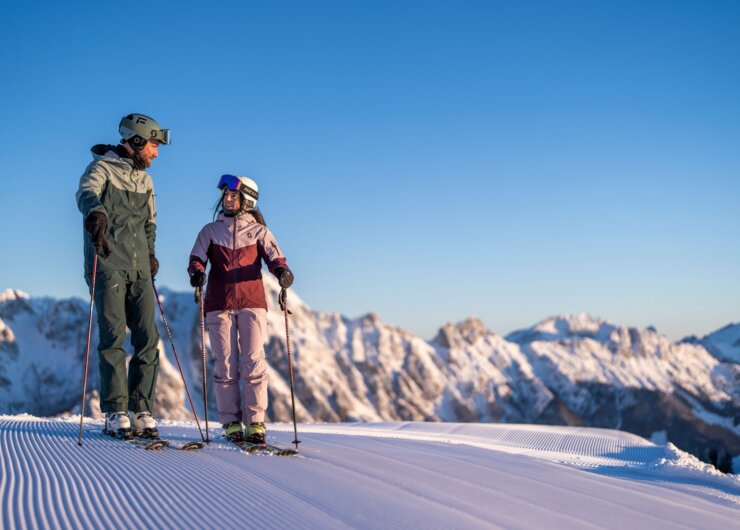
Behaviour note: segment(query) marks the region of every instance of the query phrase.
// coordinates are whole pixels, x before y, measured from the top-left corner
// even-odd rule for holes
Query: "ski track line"
[[[77,428],[72,423],[40,421],[20,422],[16,421],[5,425],[0,423],[8,452],[2,451],[3,464],[16,462],[14,473],[3,473],[5,506],[3,528],[38,528],[61,527],[62,523],[43,519],[43,515],[51,506],[42,506],[48,495],[38,494],[50,488],[57,494],[51,498],[61,498],[63,490],[73,492],[70,500],[76,498],[81,502],[64,504],[51,511],[60,513],[60,520],[71,523],[65,527],[84,528],[148,528],[152,527],[211,528],[224,518],[224,513],[217,513],[214,507],[198,501],[197,492],[185,492],[181,485],[196,482],[202,487],[220,491],[225,505],[233,509],[241,519],[268,527],[300,527],[313,507],[301,506],[297,512],[289,513],[274,508],[274,500],[281,492],[267,482],[257,489],[253,485],[254,479],[247,463],[250,457],[233,448],[216,446],[193,453],[164,448],[159,451],[149,451],[103,435],[100,426],[86,426],[82,448],[77,446]],[[65,485],[61,488],[33,469],[29,469],[29,462],[56,461],[59,477]],[[312,522],[313,527],[338,527],[337,521],[327,520],[323,514],[316,514]],[[136,473],[130,470],[145,469],[153,460],[157,460],[158,474]],[[100,514],[102,518],[91,521],[84,514]],[[112,481],[104,478],[117,470],[118,474]],[[137,505],[136,511],[128,508],[129,500]],[[225,484],[224,476],[231,483]],[[122,512],[122,518],[114,515]]]
[[[3,528],[9,528],[11,523],[11,514],[16,513],[12,504],[13,498],[11,492],[15,491],[17,471],[14,466],[18,464],[18,459],[13,457],[14,445],[11,440],[12,432],[8,430],[0,430],[0,437],[3,443],[2,446],[9,449],[0,453],[0,461],[2,464],[2,494],[2,510]]]
[[[58,477],[65,477],[84,476],[86,472],[85,468],[79,459],[69,458],[65,460],[61,458],[55,458],[51,459],[60,471]],[[83,509],[77,511],[75,515],[83,519],[74,521],[81,527],[90,528],[101,528],[104,524],[97,510]],[[72,495],[78,506],[90,505],[88,497],[79,482],[65,480],[62,483]],[[67,514],[70,506],[75,505],[71,502],[65,503],[63,499],[61,502],[64,509],[60,510],[71,519],[72,514]],[[61,425],[57,428],[63,433],[65,427]]]
[[[44,481],[36,482],[35,487],[33,481],[26,481],[21,479],[17,483],[22,488],[23,494],[19,498],[18,506],[20,510],[32,514],[30,525],[32,528],[41,526],[46,527],[50,527],[44,510],[39,508],[38,504],[42,496],[40,490]],[[17,477],[22,477],[37,476],[39,473],[33,474],[30,472],[35,468],[34,459],[26,458],[23,452],[15,449],[21,447],[19,444],[13,443],[14,454],[16,463]],[[18,433],[14,432],[12,438],[12,442],[16,442],[19,438]]]
[[[99,428],[89,434],[104,453],[114,460],[117,459],[127,466],[136,469],[136,464],[145,471],[153,462],[164,468],[167,472],[157,474],[145,472],[127,474],[121,485],[128,487],[122,498],[140,497],[138,506],[146,506],[145,516],[130,521],[133,526],[139,525],[158,527],[170,522],[174,524],[185,519],[195,526],[203,527],[212,522],[203,515],[202,510],[194,509],[191,497],[178,485],[189,482],[196,468],[189,466],[192,455],[175,452],[178,450],[164,448],[157,451],[150,451],[104,435]],[[123,450],[125,458],[121,458]]]
[[[212,481],[214,475],[226,477],[238,484],[248,485],[242,490],[235,490],[243,496],[232,496],[231,500],[224,503],[232,509],[240,511],[240,516],[249,521],[251,525],[269,528],[332,528],[343,527],[338,520],[307,501],[279,483],[277,477],[286,477],[286,481],[291,484],[305,483],[306,469],[297,470],[293,468],[304,459],[266,455],[254,455],[244,454],[237,448],[217,442],[212,442],[210,449],[203,449],[202,457],[209,462],[207,466]],[[282,509],[275,510],[275,498],[284,499],[279,503]],[[293,497],[293,504],[286,498],[286,493]]]
[[[581,478],[590,482],[592,482],[600,488],[614,491],[614,495],[607,497],[596,495],[590,491],[571,488],[563,485],[560,481],[543,479],[546,475],[542,478],[529,477],[521,473],[516,473],[497,467],[496,472],[504,474],[510,477],[511,481],[527,481],[539,485],[543,485],[560,491],[567,490],[575,496],[586,497],[593,503],[597,502],[609,506],[618,506],[623,510],[634,514],[641,525],[646,520],[653,520],[656,528],[666,524],[664,519],[655,515],[646,509],[639,509],[626,503],[618,503],[610,500],[623,498],[624,487],[630,483],[624,483],[616,477],[611,477],[607,475],[593,475],[588,473]],[[684,505],[672,498],[676,495],[671,494],[670,498],[663,495],[657,497],[663,503],[679,510],[683,509]],[[671,521],[671,527],[695,528],[701,521],[691,524],[685,524],[680,521]],[[472,454],[462,454],[455,460],[451,459],[453,466],[461,460],[468,462],[472,458]],[[649,487],[660,487],[661,480],[648,483]],[[420,452],[425,450],[419,447],[410,450]],[[482,462],[478,466],[491,468]],[[732,523],[732,519],[727,519],[728,524]],[[708,501],[716,503],[716,498]],[[727,517],[717,513],[717,517]],[[662,488],[660,489],[665,492],[670,491]],[[577,468],[573,472],[580,472]],[[542,508],[541,504],[537,506]]]
[[[50,473],[48,473],[49,477],[53,482],[52,490],[56,492],[53,501],[49,498],[49,503],[61,508],[65,503],[65,499],[73,499],[73,493],[66,481],[59,479],[64,476],[64,471],[57,459],[49,459],[46,461],[52,469]],[[73,522],[70,518],[67,510],[57,509],[53,512],[59,515],[63,520],[62,524],[57,527],[64,528],[73,528]],[[87,520],[88,525],[92,525],[88,518]]]
[[[241,469],[239,473],[229,473],[230,469],[224,465],[224,458],[228,459],[231,455],[215,453],[221,448],[213,444],[194,453],[180,455],[190,460],[189,464],[178,469],[178,475],[183,484],[196,482],[202,489],[219,491],[219,498],[223,506],[229,506],[229,513],[218,511],[215,507],[201,503],[194,491],[194,497],[187,498],[184,502],[194,507],[196,511],[204,513],[205,521],[198,525],[195,521],[182,521],[178,523],[181,527],[206,528],[221,520],[223,525],[233,524],[232,518],[248,520],[252,524],[267,524],[271,519],[264,519],[259,510],[260,503],[268,499],[264,492],[255,488],[250,476]],[[163,455],[168,458],[174,450],[162,449]]]
[[[26,459],[29,471],[33,476],[37,476],[41,479],[36,483],[36,487],[34,493],[34,505],[36,513],[40,514],[40,519],[44,527],[60,527],[60,522],[57,516],[57,510],[49,510],[45,509],[45,504],[54,505],[59,494],[58,485],[53,473],[49,473],[46,464],[43,459],[39,458],[40,454],[39,448],[40,438],[35,432],[31,439],[31,458]],[[57,495],[54,494],[56,490]]]
[[[117,447],[122,442],[111,439],[104,440],[106,436],[98,431],[93,432],[87,431],[87,443],[91,446],[76,447],[80,452],[91,451],[83,456],[97,472],[94,477],[88,472],[86,479],[91,481],[91,486],[86,491],[92,501],[99,505],[104,515],[113,516],[122,508],[121,504],[123,500],[131,498],[131,492],[145,492],[150,493],[157,484],[157,476],[153,477],[146,473],[136,471],[147,469],[149,455],[141,449],[130,446]],[[148,498],[137,503],[135,509],[126,511],[127,520],[114,519],[106,521],[107,525],[119,525],[123,523],[132,529],[139,526],[150,527],[152,521],[168,520],[164,515],[170,518],[174,515],[168,503],[153,506]],[[112,493],[106,498],[95,492],[95,485],[104,487]],[[120,452],[121,448],[125,453],[125,459]],[[99,458],[91,458],[97,453]],[[96,432],[100,438],[95,437]]]
[[[387,455],[372,455],[373,459],[368,459],[368,452],[344,445],[323,440],[315,442],[315,450],[311,455],[312,460],[321,462],[332,469],[326,469],[328,477],[338,477],[342,475],[350,475],[362,477],[362,481],[382,485],[369,493],[381,492],[389,497],[372,505],[368,504],[370,500],[367,492],[357,491],[362,501],[355,506],[355,510],[367,512],[365,519],[369,521],[376,519],[375,510],[380,507],[385,514],[390,513],[397,515],[391,519],[393,527],[426,528],[436,528],[449,529],[451,524],[466,528],[492,528],[492,523],[490,519],[469,513],[433,496],[421,494],[416,488],[409,488],[396,482],[391,482],[379,475],[378,470],[384,468],[383,461],[388,459]],[[335,451],[329,452],[330,456],[321,455],[321,446],[339,446],[349,454],[339,455]],[[434,507],[442,507],[450,514],[449,521],[439,521],[439,513]],[[367,462],[360,466],[358,462]],[[408,506],[414,506],[413,512]],[[318,468],[313,473],[319,473]]]
[[[539,511],[549,514],[548,522],[559,528],[587,528],[600,529],[604,527],[583,520],[567,513],[532,503],[531,497],[515,494],[504,488],[496,488],[478,483],[473,484],[469,479],[453,476],[449,473],[430,469],[428,460],[422,464],[412,463],[407,460],[391,457],[385,452],[366,448],[357,451],[362,455],[373,454],[394,463],[394,468],[404,467],[422,471],[431,476],[426,481],[414,482],[412,486],[419,495],[424,494],[429,500],[443,506],[447,506],[444,498],[440,499],[440,492],[426,485],[442,482],[456,482],[459,487],[483,490],[491,495],[503,496],[520,505],[522,510]],[[465,512],[485,522],[486,526],[499,525],[503,528],[512,528],[521,525],[521,520],[503,516],[499,513],[492,514],[480,513],[481,505],[469,496],[462,497],[461,490],[455,490],[456,502],[466,506]],[[460,459],[455,459],[449,454],[441,454],[430,450],[409,448],[408,450],[438,459],[448,459],[451,463],[450,472],[461,472]],[[364,476],[376,467],[360,469],[356,465],[357,459],[349,458],[341,462],[344,468],[351,469]],[[492,469],[490,465],[476,462],[465,462],[465,464],[483,468],[490,473]],[[335,445],[353,450],[352,446],[336,441],[328,442],[324,441],[323,444]],[[551,516],[556,516],[566,521],[553,524]],[[377,444],[392,444],[386,440],[377,440]],[[520,476],[513,476],[513,480],[521,480]],[[398,473],[402,478],[405,473]]]
[[[142,525],[152,524],[159,525],[163,521],[176,521],[180,519],[183,512],[195,523],[206,524],[206,520],[201,518],[200,513],[191,508],[191,499],[187,497],[186,492],[172,485],[186,483],[194,470],[185,466],[171,465],[167,467],[166,478],[160,474],[143,473],[127,479],[138,492],[146,492],[146,498],[142,498],[140,504],[155,505],[158,511],[147,514],[147,520],[141,521]],[[142,461],[143,469],[159,460],[164,459],[173,465],[178,461],[182,463],[182,457],[189,457],[189,455],[168,454],[174,451],[165,448],[158,451],[147,451],[141,447],[131,445],[124,441],[112,439],[98,431],[90,434],[92,436],[100,436],[103,443],[114,444],[108,452],[113,457],[118,456],[118,450],[126,451],[126,458],[135,458]],[[127,491],[125,495],[131,498],[131,492]],[[153,523],[147,521],[156,521]]]
[[[52,521],[47,520],[47,512],[43,503],[44,499],[51,505],[61,506],[61,488],[57,477],[52,473],[48,473],[43,464],[48,460],[48,456],[44,454],[39,443],[38,436],[29,436],[29,439],[22,439],[21,430],[9,429],[2,429],[4,445],[9,449],[7,456],[14,465],[10,465],[8,471],[14,475],[13,484],[7,485],[6,495],[10,496],[15,489],[21,493],[17,497],[17,510],[6,510],[5,523],[11,525],[19,524],[21,528],[26,528],[26,523],[22,520],[17,520],[10,521],[10,514],[29,514],[29,523],[33,528],[42,525],[48,527],[52,524],[56,527],[61,527],[62,523],[57,518],[56,509],[51,512]],[[61,517],[67,527],[71,527],[71,521],[61,509]],[[32,481],[29,477],[40,477],[41,480]],[[26,446],[28,455],[19,449]]]
[[[622,503],[616,503],[606,498],[576,489],[565,488],[561,482],[545,480],[511,472],[501,467],[493,468],[483,462],[471,462],[472,455],[466,454],[457,454],[453,459],[451,455],[432,452],[429,448],[415,447],[411,446],[409,452],[421,455],[432,456],[437,459],[445,459],[450,461],[449,472],[453,472],[460,469],[460,461],[464,460],[466,464],[476,466],[508,476],[511,480],[506,483],[527,482],[540,487],[544,486],[555,491],[561,491],[565,489],[573,494],[573,498],[579,497],[588,497],[593,502],[597,502],[601,504],[616,506],[635,515],[642,525],[648,520],[652,520],[655,525],[650,527],[655,528],[665,524],[664,520],[648,512],[642,511]],[[515,495],[510,490],[498,489],[491,489],[495,492],[524,503],[523,509],[532,510],[543,510],[570,520],[569,524],[562,527],[571,528],[580,527],[603,528],[603,525],[598,525],[585,521],[581,518],[545,506],[541,503],[532,505],[531,498],[524,494]],[[413,464],[406,460],[396,460],[401,464],[424,469],[424,463]],[[691,529],[695,527],[674,522],[671,526],[676,525]],[[609,485],[599,482],[599,486],[609,488]],[[384,440],[380,443],[392,444],[390,441]],[[624,488],[620,485],[616,487],[620,492]],[[464,484],[468,482],[464,479],[459,479]],[[445,477],[450,477],[450,473],[445,473]],[[617,494],[614,498],[620,498]],[[517,521],[512,521],[513,525]]]
[[[98,439],[94,433],[87,432],[83,448],[77,447],[75,434],[68,424],[49,422],[18,422],[9,429],[0,422],[8,457],[16,461],[14,482],[8,485],[4,498],[16,497],[14,509],[4,510],[9,527],[30,528],[70,527],[95,528],[108,527],[127,528],[152,527],[155,521],[162,521],[162,513],[175,521],[180,518],[171,502],[154,507],[150,498],[139,504],[133,513],[125,513],[125,520],[117,516],[131,491],[146,492],[152,489],[145,478],[138,478],[130,473],[114,480],[106,480],[112,467],[98,464],[91,456],[132,467],[146,465],[147,458],[158,456],[132,446],[115,447],[123,442]],[[47,520],[46,513],[59,514],[60,520]],[[48,473],[49,462],[55,462],[57,473]],[[188,499],[180,498],[181,506],[188,507]],[[182,494],[175,489],[170,494],[179,498]],[[113,450],[105,447],[106,442],[113,445]],[[119,449],[127,450],[123,459]],[[15,514],[16,520],[10,520],[10,514]],[[94,520],[89,519],[88,514],[94,515]],[[17,478],[24,471],[22,480]]]
[[[244,458],[252,465],[248,469],[248,479],[250,484],[259,486],[255,490],[263,495],[256,499],[254,509],[264,512],[264,506],[270,507],[275,497],[284,498],[289,495],[297,505],[293,506],[290,501],[282,501],[283,510],[279,513],[269,515],[266,521],[268,527],[285,528],[294,527],[321,528],[350,527],[343,519],[342,513],[333,509],[333,505],[329,506],[309,502],[300,490],[300,486],[306,487],[305,480],[307,473],[314,478],[315,471],[295,467],[304,461],[304,466],[311,463],[304,459],[266,455],[246,455],[230,447],[224,448],[236,454],[236,458],[226,460],[220,459],[220,463],[225,469],[226,474],[244,473],[245,467]],[[306,522],[306,512],[315,512],[316,522]],[[275,525],[275,518],[285,518],[283,524]],[[287,519],[290,514],[291,519]]]
[[[304,491],[313,485],[304,483],[307,474],[315,480],[319,471],[314,467],[307,471],[306,466],[317,464],[313,457],[303,458],[260,455],[248,455],[247,458],[255,459],[255,467],[250,469],[250,476],[257,477],[283,492],[288,494],[297,501],[321,512],[324,517],[330,518],[332,527],[339,525],[343,526],[348,525],[346,514],[337,510],[338,504],[320,497],[314,499]],[[268,440],[271,442],[286,445],[282,441]],[[357,505],[353,505],[353,511],[357,510]]]
[[[74,459],[70,459],[71,436],[59,439],[59,435],[51,434],[45,439],[34,435],[34,430],[42,429],[50,423],[38,422],[26,422],[21,424],[14,430],[16,442],[13,446],[27,448],[25,454],[22,450],[17,452],[19,459],[44,462],[55,460],[70,472],[63,472],[60,478],[66,479],[71,487],[78,490],[78,497],[85,503],[90,500],[90,487],[86,484],[91,484],[88,470],[81,466],[75,465]],[[30,488],[34,483],[40,488],[55,488],[57,484],[49,484],[41,474],[29,474],[24,477],[24,482],[28,483]],[[45,513],[43,505],[40,510],[21,510],[17,512],[19,516],[23,514],[33,522],[38,512]],[[74,515],[96,514],[96,509],[77,511]],[[56,510],[68,514],[70,507],[63,504]],[[77,518],[74,523],[84,526],[82,519]],[[19,499],[24,499],[22,488],[16,488],[20,491]],[[26,437],[22,435],[27,431]],[[41,496],[36,496],[37,501]],[[90,524],[89,520],[85,521]]]
[[[595,477],[595,480],[587,479],[600,487],[605,487],[614,491],[614,495],[607,497],[593,496],[590,491],[584,492],[570,488],[565,488],[561,483],[539,479],[535,479],[536,482],[549,485],[560,490],[566,489],[579,495],[583,495],[608,504],[626,507],[630,511],[652,519],[657,519],[647,508],[639,510],[624,503],[612,503],[612,498],[618,499],[624,497],[625,488],[630,492],[634,491],[635,486],[659,491],[655,498],[667,507],[671,506],[670,514],[673,510],[685,512],[686,506],[677,495],[681,496],[685,495],[689,501],[698,496],[695,488],[688,484],[677,483],[664,479],[652,476],[649,480],[641,480],[638,485],[623,482],[624,477],[598,473],[593,473],[587,469],[586,477]],[[705,501],[714,504],[719,503],[724,508],[737,509],[738,502],[729,502],[723,497],[718,497],[717,490],[707,487],[711,493],[699,494]],[[730,516],[726,513],[717,513],[721,510],[714,510],[717,518],[724,519],[727,528],[733,527],[735,522],[734,515]],[[512,480],[533,480],[519,472],[509,472],[505,470],[499,470],[510,476]],[[698,519],[687,523],[689,528],[695,528],[702,525],[702,520]],[[685,526],[683,519],[671,522],[672,526]],[[631,473],[639,475],[646,472],[640,469],[631,469]],[[464,453],[459,459],[469,460],[472,455]],[[688,519],[694,517],[693,512],[687,512]],[[660,517],[656,522],[664,522],[664,518]],[[582,470],[575,467],[574,472],[578,472]]]
[[[525,480],[541,487],[546,486],[555,491],[561,491],[565,489],[573,494],[573,498],[580,497],[590,498],[594,502],[607,506],[617,506],[622,510],[633,515],[636,519],[636,524],[640,524],[644,519],[651,520],[659,527],[665,527],[666,524],[662,517],[657,517],[648,506],[641,508],[625,503],[618,503],[611,500],[625,496],[625,483],[617,477],[612,477],[608,475],[588,474],[580,478],[604,489],[605,493],[601,496],[592,494],[588,489],[577,489],[566,487],[554,478],[553,480],[544,480],[497,468],[496,471],[509,476],[512,483]],[[677,489],[675,484],[660,480],[642,484],[650,489],[657,488],[661,491],[659,497],[662,506],[672,509],[666,510],[669,514],[674,510],[685,511],[685,506],[680,499],[674,499],[675,495],[671,494],[671,490],[685,494],[690,498],[695,496],[696,492]],[[470,453],[462,452],[453,459],[446,449],[442,457],[451,459],[454,469],[459,469],[460,461],[470,462],[472,457]],[[687,525],[681,520],[673,520],[671,527],[679,527],[692,528],[702,524],[701,520],[692,520],[693,512],[687,512],[687,516],[693,521]],[[716,518],[724,520],[729,527],[733,526],[734,519],[726,513],[716,513]],[[429,447],[418,446],[410,450],[429,454]],[[492,467],[480,462],[472,462],[491,471]],[[707,502],[717,503],[716,494],[714,498],[704,497]],[[378,442],[392,444],[386,436],[385,439],[379,438]],[[722,505],[731,508],[737,508],[723,503]],[[580,472],[578,467],[571,472]],[[400,464],[409,464],[402,460]],[[607,494],[610,490],[615,495]],[[438,453],[431,454],[438,457]],[[425,468],[424,463],[419,466]],[[537,508],[544,508],[541,504]],[[485,459],[485,454],[480,455]],[[667,489],[663,484],[668,484]],[[348,463],[345,467],[351,467]],[[555,512],[566,516],[561,512]],[[526,499],[523,494],[521,498]]]
[[[264,469],[255,468],[251,470],[252,483],[256,478],[283,492],[283,497],[287,494],[296,501],[322,513],[332,521],[331,527],[338,525],[354,528],[375,528],[379,525],[402,528],[432,528],[449,529],[452,522],[457,523],[467,519],[469,528],[491,528],[490,522],[483,523],[453,507],[451,511],[459,512],[446,523],[441,523],[433,509],[428,512],[415,506],[414,511],[410,511],[408,500],[403,498],[409,496],[427,503],[431,501],[395,485],[356,471],[345,469],[326,459],[318,458],[311,453],[303,462],[302,466],[311,465],[310,475],[314,484],[328,484],[332,487],[340,486],[342,475],[363,477],[356,484],[362,484],[370,480],[375,484],[380,483],[382,487],[370,489],[342,490],[337,492],[347,504],[351,505],[351,509],[333,502],[334,497],[323,492],[315,493],[311,483],[305,483],[306,470],[298,467],[295,462],[289,462],[296,457],[286,457],[249,455],[249,458],[258,459],[256,463],[264,463]],[[285,462],[285,469],[277,469],[277,462]],[[301,527],[321,527],[308,524],[303,519]],[[276,462],[268,464],[264,459],[280,459]],[[348,501],[347,496],[355,496],[354,501]],[[284,501],[285,506],[291,505]]]
[[[54,486],[56,489],[55,504],[58,508],[54,511],[61,515],[65,520],[64,528],[70,528],[74,526],[69,512],[66,508],[67,501],[64,499],[69,499],[74,495],[80,505],[84,502],[78,489],[75,484],[70,485],[68,481],[62,480],[61,477],[64,477],[70,473],[65,469],[61,459],[48,457],[44,460],[38,459],[52,465],[55,471],[49,474],[54,480]],[[40,428],[48,428],[48,432],[53,434],[54,437],[63,437],[67,435],[63,425],[54,422],[40,424]],[[79,515],[83,518],[85,523],[89,526],[93,526],[94,523],[87,517],[88,513],[83,510]],[[41,440],[39,440],[39,458],[47,456],[41,448]],[[93,511],[92,515],[96,518],[95,524],[102,524],[101,520],[97,518],[97,513]],[[70,461],[70,464],[74,464],[76,468],[79,468],[79,462]],[[74,524],[82,526],[82,522],[75,520]]]
[[[349,502],[352,506],[351,512],[341,511],[331,502],[331,497],[317,496],[310,491],[296,488],[293,483],[278,476],[272,478],[273,481],[280,483],[285,490],[295,497],[299,497],[314,506],[320,507],[323,511],[352,528],[371,528],[379,526],[387,526],[403,528],[449,528],[449,525],[441,525],[436,518],[422,517],[408,509],[406,502],[394,496],[382,500],[379,495],[389,495],[389,489],[398,490],[397,486],[388,482],[383,482],[382,487],[369,491],[359,487],[360,482],[356,482],[357,491],[345,491],[341,493],[345,497],[354,496],[354,500]],[[324,467],[315,467],[313,471],[314,478],[338,483],[352,480],[343,478],[343,476],[353,475],[362,477],[362,483],[370,480],[374,483],[380,482],[374,477],[343,468],[330,461],[312,457],[313,462]]]
[[[0,523],[2,528],[9,528],[9,517],[12,512],[10,508],[10,494],[14,490],[15,478],[13,469],[11,463],[9,451],[0,451],[0,509]],[[2,423],[0,421],[0,447],[10,447],[9,438],[7,429],[1,429]]]
[[[22,466],[22,461],[17,455],[15,449],[16,446],[13,439],[13,431],[4,430],[2,431],[3,446],[7,448],[7,453],[3,451],[3,464],[4,484],[8,485],[3,488],[3,528],[12,528],[16,522],[15,519],[11,519],[12,514],[16,514],[22,512],[23,502],[23,497],[20,495],[14,497],[12,493],[20,482],[18,477],[22,476],[17,467]],[[27,528],[27,526],[23,525],[19,528]]]
[[[665,449],[652,445],[642,447],[625,445],[615,441],[611,452],[603,453],[593,451],[594,444],[589,441],[589,436],[574,436],[567,434],[556,438],[555,443],[543,443],[549,434],[520,432],[511,430],[489,436],[481,434],[470,435],[458,433],[454,429],[446,433],[431,433],[408,430],[389,432],[385,429],[381,430],[370,427],[338,426],[317,426],[304,426],[303,433],[336,434],[348,436],[365,436],[379,438],[390,438],[464,445],[514,454],[528,455],[558,463],[582,467],[593,468],[606,465],[617,466],[627,464],[645,467],[649,461],[665,456]],[[624,452],[643,456],[638,461],[621,459],[616,456]],[[566,452],[559,448],[562,444],[568,448]]]
[[[204,477],[206,485],[218,486],[215,482],[221,482],[222,491],[220,495],[223,504],[234,510],[230,516],[248,521],[257,527],[274,525],[278,527],[287,528],[296,525],[297,521],[287,513],[276,513],[272,508],[272,499],[276,497],[275,488],[256,474],[250,465],[251,455],[242,454],[237,448],[215,445],[218,442],[212,442],[209,447],[201,451],[205,452],[197,457],[205,461],[202,465],[204,469],[208,469],[209,476]],[[223,480],[228,480],[230,485],[224,489]]]

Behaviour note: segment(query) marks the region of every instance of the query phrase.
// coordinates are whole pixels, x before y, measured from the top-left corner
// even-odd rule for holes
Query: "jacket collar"
[[[231,225],[236,222],[241,225],[242,224],[251,224],[256,222],[254,217],[251,213],[247,212],[240,213],[239,215],[232,217],[227,216],[222,212],[220,212],[217,217],[216,221],[221,222],[227,225]]]
[[[139,162],[131,158],[131,156],[122,145],[98,144],[91,148],[94,160],[111,159],[118,160],[128,164],[137,169],[142,170],[144,169]]]

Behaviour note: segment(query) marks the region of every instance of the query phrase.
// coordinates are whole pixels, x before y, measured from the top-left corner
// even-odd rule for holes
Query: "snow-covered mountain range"
[[[585,314],[553,317],[502,338],[492,333],[474,317],[457,324],[445,324],[430,342],[383,322],[374,313],[353,320],[336,313],[313,311],[292,290],[289,295],[291,348],[294,355],[297,416],[299,421],[429,421],[530,423],[615,428],[663,442],[667,441],[729,471],[731,459],[740,453],[740,324],[730,325],[701,339],[691,338],[675,344],[652,328],[638,329],[612,324]],[[0,413],[27,412],[41,417],[79,411],[88,311],[87,300],[32,298],[18,291],[7,290],[0,295]],[[202,408],[200,328],[198,308],[191,293],[176,293],[161,287],[160,294],[189,388],[197,405]],[[282,421],[291,419],[284,315],[276,308],[277,286],[272,277],[264,278],[270,305],[268,317],[270,334],[265,346],[270,365],[270,419]],[[155,413],[162,418],[185,419],[191,414],[166,330],[159,319],[162,359]],[[94,347],[91,352],[89,414],[97,415],[97,356]],[[209,404],[216,403],[209,390]],[[217,418],[211,406],[210,419]]]

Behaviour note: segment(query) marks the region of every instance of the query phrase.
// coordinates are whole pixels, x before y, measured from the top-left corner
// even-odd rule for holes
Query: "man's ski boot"
[[[125,439],[131,439],[133,435],[129,418],[126,412],[111,412],[106,414],[105,422],[105,426],[103,430],[103,433],[110,436]]]
[[[152,439],[158,439],[159,436],[155,421],[150,411],[143,411],[136,413],[132,413],[133,425],[133,437]]]
[[[233,443],[239,444],[245,441],[244,434],[242,428],[242,424],[239,422],[231,422],[223,425],[225,436],[227,440]]]
[[[264,423],[260,422],[258,423],[250,423],[247,427],[247,434],[246,441],[255,444],[262,445],[266,445],[266,436],[265,438],[266,431]]]

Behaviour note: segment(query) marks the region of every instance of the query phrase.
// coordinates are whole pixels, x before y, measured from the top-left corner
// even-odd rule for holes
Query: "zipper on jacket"
[[[233,278],[234,300],[234,310],[238,309],[237,298],[238,294],[237,283],[236,267],[234,263],[236,256],[236,244],[237,222],[238,219],[235,215],[234,219],[233,228],[232,257],[232,274]]]

